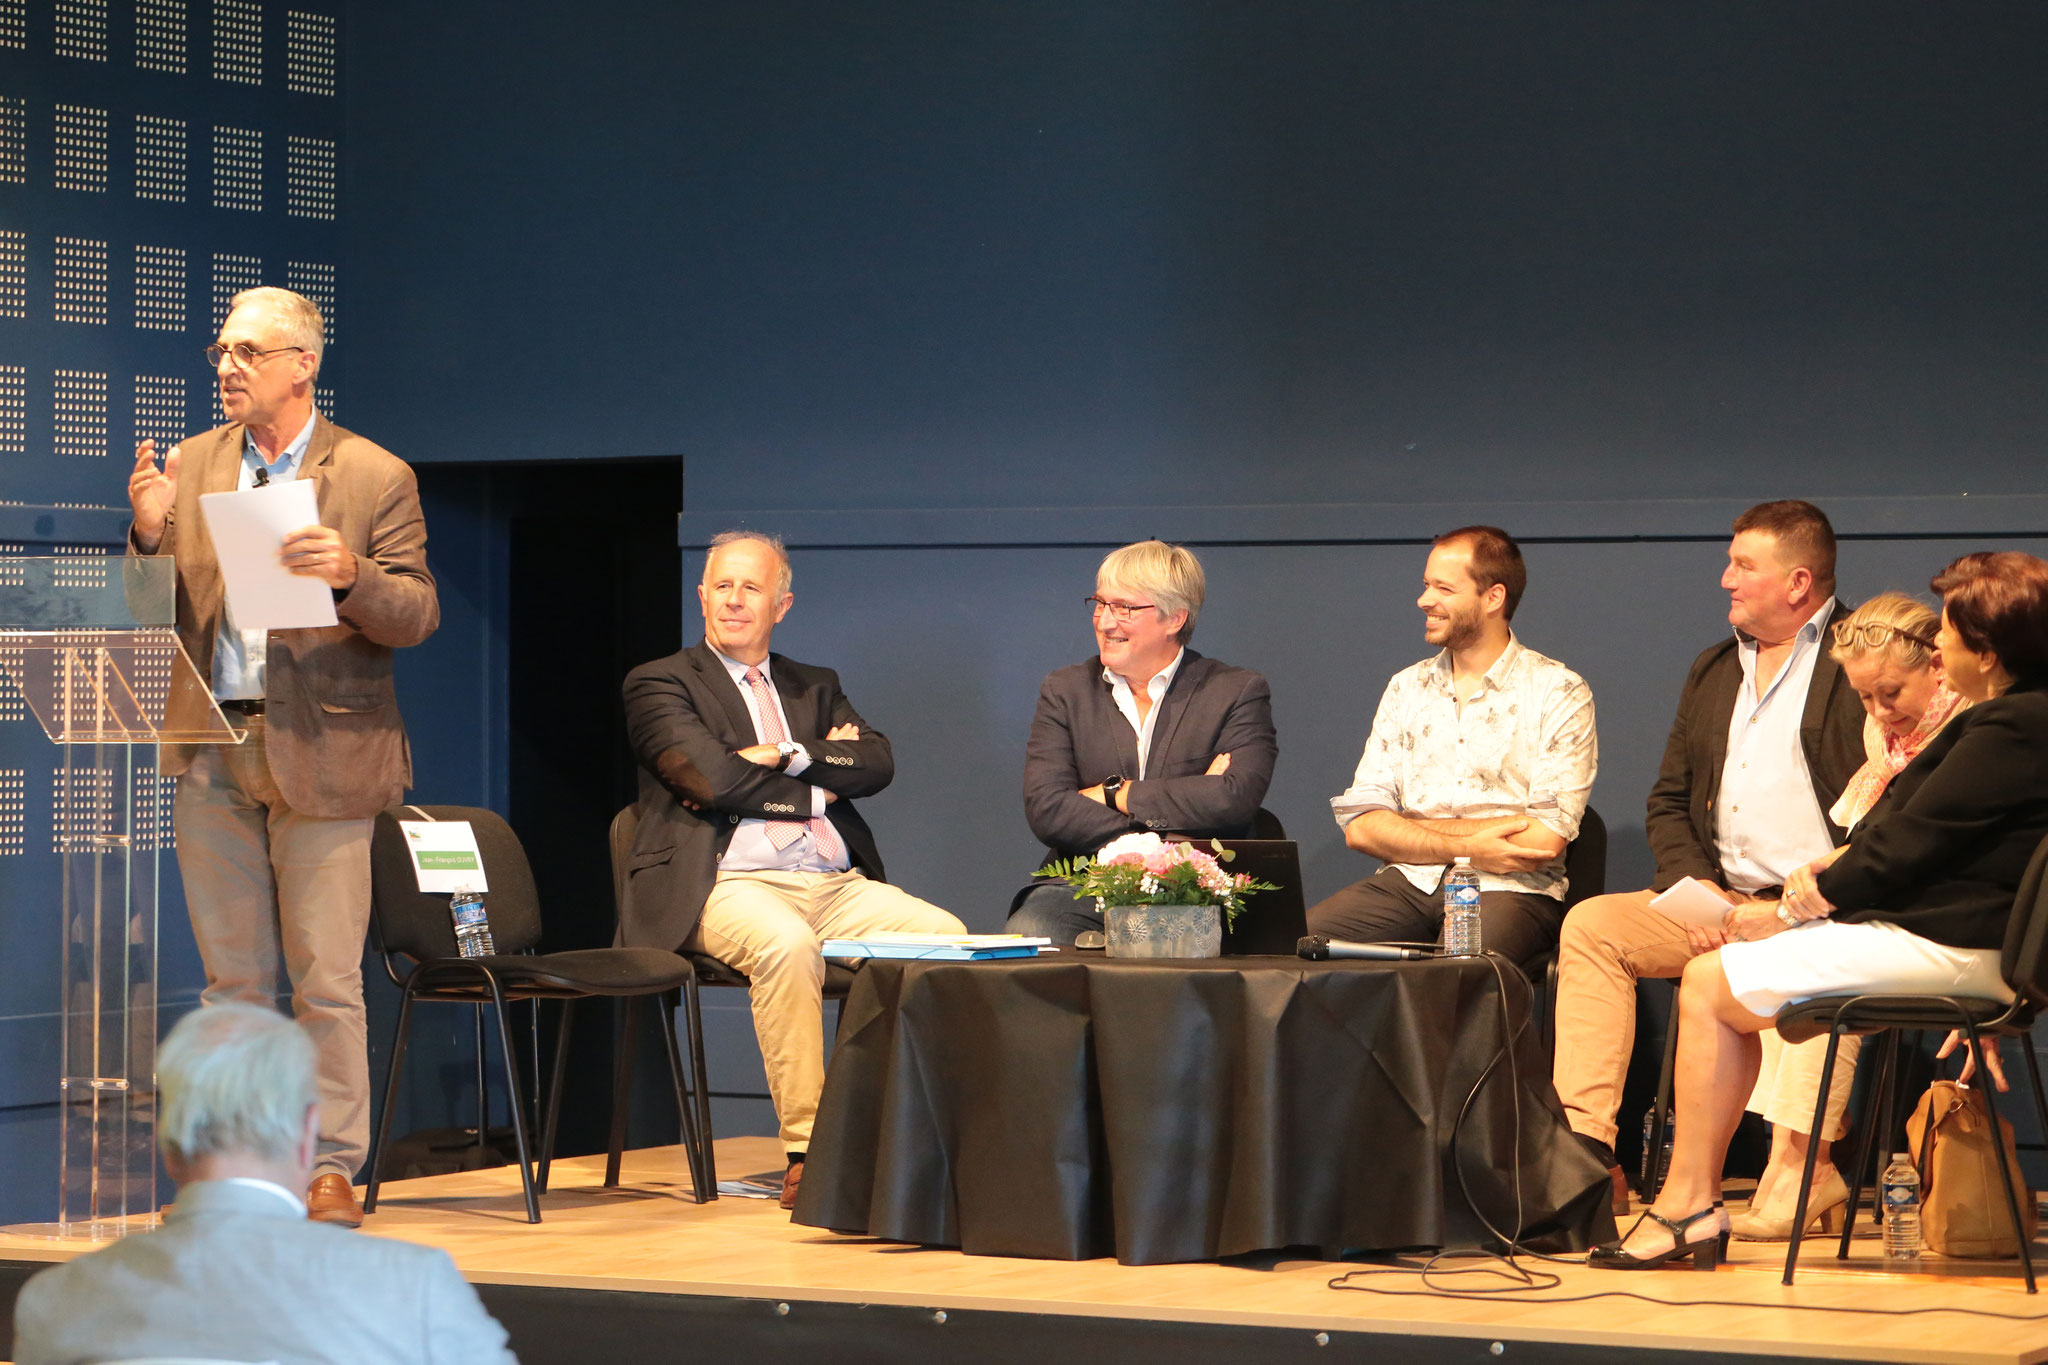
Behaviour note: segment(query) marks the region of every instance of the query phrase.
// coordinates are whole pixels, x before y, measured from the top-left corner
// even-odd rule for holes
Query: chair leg
[[[1877,1072],[1866,1091],[1856,1130],[1861,1136],[1863,1145],[1848,1173],[1849,1198],[1844,1218],[1843,1232],[1837,1248],[1837,1260],[1847,1260],[1863,1193],[1876,1184],[1882,1169],[1878,1161],[1886,1136],[1891,1132],[1889,1112],[1883,1101],[1890,1089],[1901,1040],[1899,1030],[1887,1030],[1878,1036]],[[1873,1210],[1881,1226],[1882,1217],[1881,1200],[1873,1199]]]
[[[691,1048],[691,1076],[695,1082],[694,1093],[697,1111],[697,1128],[706,1184],[715,1193],[716,1182],[714,1133],[708,1095],[709,1079],[705,1056],[700,985],[693,973],[685,978],[683,994]]]
[[[498,983],[493,975],[490,979],[508,1090],[508,1100],[529,1223],[540,1223],[540,1217],[518,1073],[518,1061],[514,1047],[508,1008]]]
[[[1817,1168],[1818,1136],[1824,1132],[1826,1108],[1843,1032],[1839,1019],[1830,1034],[1819,1081],[1814,1116],[1808,1131],[1810,1135],[1803,1166],[1801,1183],[1795,1205],[1782,1284],[1790,1286],[1793,1282],[1814,1175]]]
[[[1649,1149],[1645,1154],[1644,1170],[1648,1173],[1647,1188],[1642,1192],[1644,1204],[1655,1202],[1666,1174],[1662,1161],[1662,1148],[1672,1120],[1671,1103],[1679,1025],[1677,1000],[1675,993],[1667,1026],[1657,1095],[1653,1111],[1653,1122]]]
[[[636,1035],[632,1027],[639,1002],[636,997],[622,997],[614,1014],[614,1070],[610,1132],[604,1188],[615,1188],[619,1185],[627,1122],[628,1100]]]
[[[374,1211],[380,1182],[381,1163],[385,1156],[406,1045],[409,1016],[414,996],[406,989],[402,994],[391,1056],[388,1066],[382,1109],[368,1164],[369,1177],[364,1204],[365,1213]]]
[[[577,1002],[572,998],[563,1000],[558,1019],[558,1037],[551,1082],[546,1098],[538,1177],[535,1183],[539,1195],[547,1192],[552,1159],[556,1142],[561,1095],[565,1082],[572,1026]],[[537,1065],[539,1042],[536,1035],[535,1044]],[[538,996],[533,1004],[538,1012]]]
[[[473,1006],[473,1026],[475,1050],[476,1117],[476,1145],[481,1150],[488,1144],[488,1102],[485,1028],[484,1023],[484,1006]]]
[[[680,1125],[692,1182],[694,1201],[701,1204],[717,1197],[715,1173],[706,1177],[710,1163],[695,1120],[692,1098],[692,1088],[685,1076],[680,1050],[675,1037],[677,992],[663,993],[659,1015],[680,1121]]]
[[[2037,1112],[2038,1130],[2044,1143],[2048,1143],[2048,1095],[2044,1095],[2041,1072],[2030,1032],[2017,1034],[2026,1060]]]
[[[1990,1083],[1990,1072],[1986,1066],[1981,1037],[1974,1026],[1966,1026],[1966,1033],[1976,1064],[1976,1075],[1984,1081],[1978,1088],[1985,1097],[2001,1184],[2017,1243],[2028,1294],[2038,1293],[2030,1245],[2012,1178],[2011,1163],[2004,1159],[2003,1131],[1995,1097],[1997,1087]]]

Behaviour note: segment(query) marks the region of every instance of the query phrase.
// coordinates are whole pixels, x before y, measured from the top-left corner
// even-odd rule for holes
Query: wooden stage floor
[[[500,1291],[553,1289],[743,1301],[786,1322],[853,1306],[894,1306],[936,1326],[985,1314],[1024,1314],[1087,1339],[1116,1319],[1120,1330],[1199,1324],[1259,1331],[1278,1357],[1293,1347],[1320,1348],[1310,1359],[1621,1359],[1661,1353],[1750,1358],[2009,1363],[2048,1361],[2048,1295],[2026,1296],[2015,1264],[1928,1262],[1922,1274],[1885,1274],[1875,1239],[1860,1238],[1849,1263],[1833,1260],[1833,1238],[1814,1241],[1793,1289],[1779,1285],[1782,1248],[1736,1242],[1733,1266],[1712,1275],[1672,1270],[1626,1276],[1528,1260],[1563,1277],[1555,1289],[1479,1297],[1385,1295],[1332,1290],[1331,1276],[1370,1265],[1273,1257],[1243,1262],[1144,1267],[977,1257],[848,1237],[793,1225],[773,1201],[727,1197],[701,1207],[691,1202],[679,1147],[629,1152],[621,1189],[602,1189],[602,1156],[559,1162],[537,1227],[524,1223],[516,1173],[507,1168],[390,1184],[366,1231],[444,1248],[493,1303]],[[772,1139],[734,1137],[716,1144],[722,1179],[779,1166]],[[0,1235],[0,1261],[43,1261],[76,1255],[80,1247]],[[835,1355],[841,1361],[869,1358],[841,1323]],[[1932,1308],[2023,1316],[2023,1322],[1949,1311],[1897,1317],[1900,1310]],[[1421,1290],[1415,1277],[1389,1275],[1368,1282],[1392,1289]],[[1645,1295],[1657,1303],[1612,1296],[1567,1303],[1556,1300],[1616,1291]],[[684,1358],[702,1358],[716,1342],[700,1334]],[[947,1358],[943,1335],[929,1338],[936,1358]],[[2048,1274],[2048,1247],[2036,1246]]]

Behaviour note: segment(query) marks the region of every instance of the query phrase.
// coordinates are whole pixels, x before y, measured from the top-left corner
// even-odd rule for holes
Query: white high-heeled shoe
[[[1730,1215],[1730,1231],[1735,1238],[1748,1241],[1787,1241],[1791,1238],[1798,1182],[1787,1179],[1777,1183],[1767,1203]],[[1809,1196],[1807,1214],[1807,1232],[1838,1233],[1847,1215],[1848,1189],[1838,1170],[1831,1166],[1816,1182]]]

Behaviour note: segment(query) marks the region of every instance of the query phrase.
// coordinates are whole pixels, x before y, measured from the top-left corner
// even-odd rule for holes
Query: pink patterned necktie
[[[771,820],[765,822],[766,832],[772,846],[779,851],[791,847],[808,827],[815,842],[820,859],[828,863],[837,861],[843,856],[843,847],[830,821],[820,816],[803,820]],[[787,736],[774,698],[760,670],[749,666],[745,676],[753,695],[758,716],[761,743],[774,744],[787,740]]]

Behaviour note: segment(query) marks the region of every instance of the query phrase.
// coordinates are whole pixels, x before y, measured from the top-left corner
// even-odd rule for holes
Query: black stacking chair
[[[517,836],[500,816],[487,809],[455,806],[405,806],[379,813],[372,836],[373,919],[386,970],[403,991],[379,1124],[370,1159],[365,1211],[374,1209],[415,1001],[494,1007],[529,1223],[540,1222],[537,1194],[546,1191],[576,1001],[589,997],[661,997],[665,1016],[672,1018],[676,1000],[691,972],[670,953],[654,949],[607,948],[541,953],[542,923],[530,866]],[[458,955],[447,896],[420,893],[399,821],[422,818],[468,822],[475,833],[489,887],[484,896],[496,953],[472,959]],[[524,1116],[507,1008],[509,1000],[560,1000],[560,1023],[536,1177]],[[670,1064],[699,1203],[707,1197],[707,1186],[696,1179],[699,1158],[680,1060],[669,1028]],[[625,1105],[624,1091],[614,1091],[614,1128],[619,1128]]]
[[[688,964],[680,971],[690,1074],[696,1080],[693,1088],[678,1075],[679,1099],[686,1094],[694,1099],[694,1115],[685,1112],[685,1133],[694,1130],[698,1137],[691,1148],[693,1186],[715,1197],[716,1182],[700,994],[701,987],[748,988],[749,977],[712,955],[678,949],[669,959]],[[640,825],[635,805],[620,809],[609,829],[615,909],[623,915],[628,861]],[[631,1001],[627,1002],[626,1036],[615,1053],[615,1095],[624,1095],[629,1087],[632,1064]],[[823,991],[825,999],[843,1002],[853,983],[854,973],[843,964],[827,961]],[[615,1105],[605,1185],[616,1185],[624,1142],[623,1107]],[[676,1048],[673,1011],[665,1019],[664,1036],[672,1055]]]
[[[1582,814],[1578,836],[1567,847],[1564,858],[1568,886],[1564,902],[1566,913],[1579,902],[1605,893],[1608,841],[1607,831],[1602,817],[1589,805]],[[1558,963],[1557,949],[1553,950],[1529,968],[1532,977],[1540,970],[1544,994],[1537,1015],[1542,1043],[1546,1056],[1554,1056]]]
[[[1879,1115],[1891,1120],[1890,1094],[1897,1071],[1898,1031],[1962,1029],[1977,1070],[1995,1134],[2000,1131],[1995,1090],[1984,1063],[1983,1038],[2028,1037],[2038,1010],[2048,1002],[2048,839],[2035,853],[2018,889],[2002,949],[2001,972],[2016,996],[2010,1004],[1979,998],[1933,995],[1879,994],[1819,997],[1785,1006],[1776,1017],[1776,1028],[1788,1043],[1829,1035],[1811,1132],[1819,1132],[1840,1040],[1848,1034],[1887,1033],[1881,1084],[1869,1087],[1858,1125],[1871,1158],[1883,1145],[1873,1140]],[[2032,1258],[2008,1162],[1997,1162],[2029,1294],[2038,1292]],[[1809,1144],[1782,1283],[1792,1285],[1817,1158],[1817,1147]],[[1867,1161],[1858,1161],[1837,1258],[1846,1260]],[[2039,1118],[2048,1133],[2048,1109],[2032,1041],[2023,1049]]]

